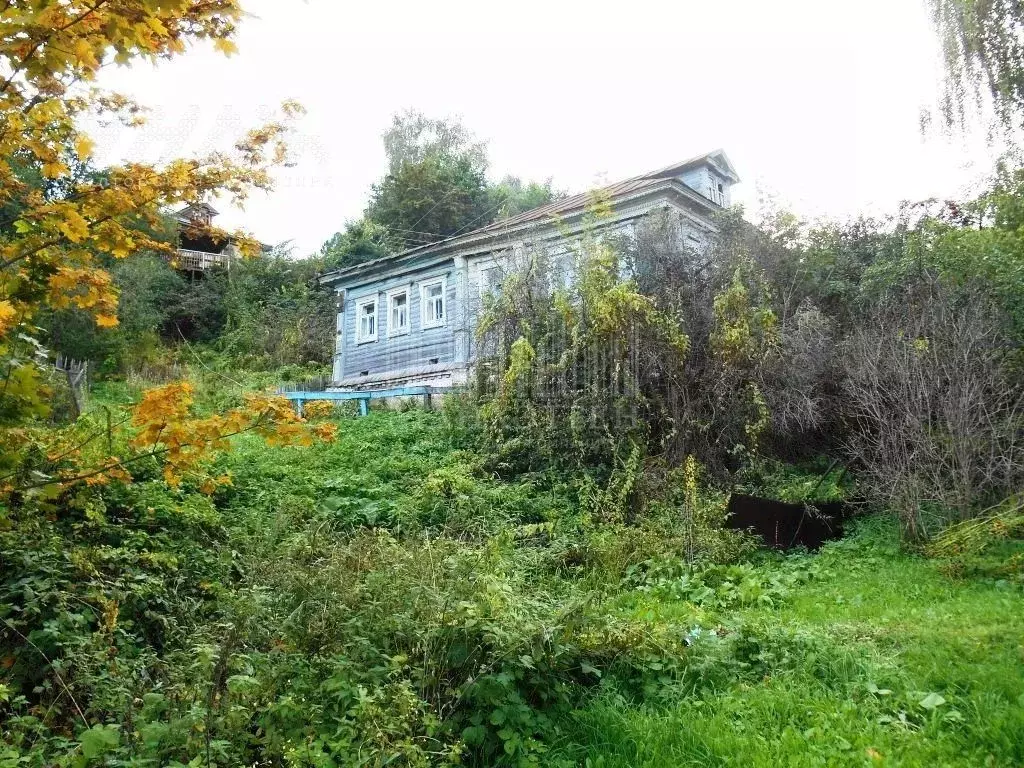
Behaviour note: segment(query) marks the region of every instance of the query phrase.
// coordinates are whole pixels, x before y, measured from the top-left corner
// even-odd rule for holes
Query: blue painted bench
[[[410,386],[390,389],[363,391],[288,391],[279,393],[284,397],[295,402],[298,415],[302,416],[304,402],[321,400],[332,401],[358,401],[360,415],[367,416],[370,400],[401,397],[423,396],[428,404],[432,395],[450,391],[450,387]]]

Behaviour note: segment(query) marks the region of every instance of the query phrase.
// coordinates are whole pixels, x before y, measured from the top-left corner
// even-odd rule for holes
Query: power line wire
[[[505,198],[479,216],[472,220],[455,232],[448,236],[448,238],[453,238],[460,234],[467,228],[495,211],[503,205],[508,202],[508,198]]]

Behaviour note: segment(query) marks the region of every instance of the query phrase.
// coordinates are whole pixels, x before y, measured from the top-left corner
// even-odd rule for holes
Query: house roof
[[[668,178],[677,176],[689,169],[705,164],[710,164],[735,183],[741,181],[735,169],[723,149],[718,149],[711,152],[693,157],[687,160],[667,166],[663,168],[644,175],[645,178]]]
[[[444,239],[412,248],[395,254],[330,272],[321,276],[321,282],[335,282],[346,276],[364,273],[384,264],[426,254],[438,250],[446,250],[537,223],[550,221],[583,212],[592,199],[593,190],[560,199],[464,233],[456,233]],[[718,149],[663,168],[602,187],[598,191],[614,200],[633,196],[664,187],[666,183],[692,168],[710,164],[733,182],[739,182],[739,177],[723,150]],[[701,195],[699,200],[711,207],[715,204]]]
[[[201,211],[212,217],[217,215],[220,213],[209,204],[204,202],[203,202],[189,204],[174,213],[174,215],[180,219],[185,217],[190,213],[194,211]]]
[[[740,179],[723,151],[717,150],[664,168],[605,186],[599,190],[612,198],[628,195],[658,186],[663,180],[677,176],[689,169],[706,163],[710,161],[721,169],[736,183]],[[556,217],[584,209],[590,200],[592,193],[588,191],[555,201],[474,230],[465,235],[466,239],[492,231],[502,231],[519,224]]]

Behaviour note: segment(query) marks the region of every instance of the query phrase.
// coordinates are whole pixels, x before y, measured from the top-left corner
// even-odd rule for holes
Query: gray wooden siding
[[[391,372],[400,372],[405,369],[434,364],[450,364],[454,361],[455,277],[453,268],[451,264],[446,266],[400,276],[367,285],[346,292],[344,308],[343,336],[345,349],[341,374],[342,378],[355,377],[367,372],[368,378]],[[422,329],[420,284],[439,277],[446,278],[445,309],[446,321],[444,326]],[[403,288],[409,289],[409,331],[403,335],[388,337],[389,316],[387,295],[390,290]],[[377,300],[377,341],[356,343],[356,309],[361,300],[374,296]]]
[[[398,265],[381,265],[381,274],[375,280],[365,276],[352,278],[352,283],[338,286],[344,293],[344,311],[339,317],[338,352],[335,362],[334,380],[348,386],[357,386],[364,374],[367,382],[407,375],[413,377],[430,367],[432,373],[446,368],[458,369],[481,353],[474,333],[481,311],[480,270],[482,266],[514,267],[516,249],[522,249],[524,243],[506,241],[499,245],[494,243],[488,248],[477,246],[450,256],[425,253],[420,261]],[[602,230],[628,235],[633,233],[636,220],[654,210],[669,207],[680,215],[680,237],[685,246],[703,250],[715,228],[701,206],[666,193],[663,197],[638,201],[616,210],[616,219],[602,226]],[[446,324],[436,328],[422,329],[420,285],[438,277],[446,278]],[[394,288],[409,288],[410,331],[406,334],[389,338],[387,294]],[[376,297],[378,337],[373,342],[356,343],[357,306],[366,297]],[[552,225],[528,232],[533,247],[544,248],[555,259],[570,252],[570,246]],[[698,185],[711,179],[706,169],[698,169],[689,175],[689,180]]]
[[[705,165],[687,172],[680,177],[683,183],[709,199],[724,207],[728,207],[731,203],[731,194],[730,190],[732,183],[727,179],[709,166]],[[724,194],[720,197],[714,191],[719,183],[723,184]]]

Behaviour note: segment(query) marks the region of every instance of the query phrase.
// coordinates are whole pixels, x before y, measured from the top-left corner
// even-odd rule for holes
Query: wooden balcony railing
[[[174,261],[175,268],[186,271],[204,271],[217,266],[223,266],[229,269],[231,264],[231,255],[227,253],[215,253],[179,248]]]

